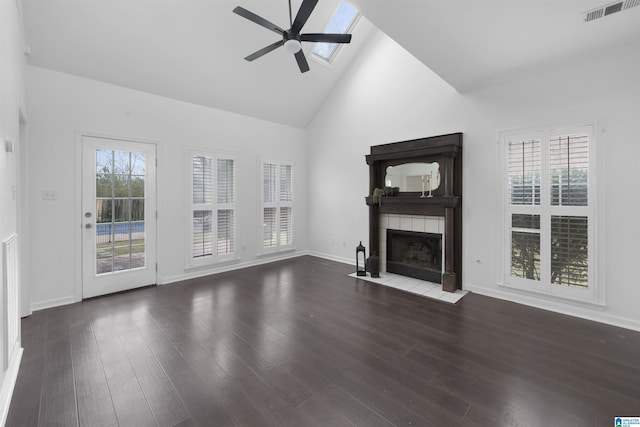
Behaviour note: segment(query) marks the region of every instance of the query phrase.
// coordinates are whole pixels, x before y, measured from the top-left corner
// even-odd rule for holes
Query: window
[[[263,252],[269,252],[293,248],[293,167],[291,163],[266,160],[261,160],[261,168],[262,220],[263,226],[261,234],[261,245]]]
[[[593,178],[593,135],[591,125],[575,129],[504,135],[503,139],[506,161],[506,194],[505,225],[507,248],[505,252],[505,284],[540,292],[571,298],[591,300],[595,298],[594,261],[594,214],[595,210]]]
[[[324,33],[329,33],[346,34],[352,29],[359,15],[359,11],[345,1],[341,2],[341,3],[328,24],[325,28]],[[312,51],[312,53],[318,56],[324,60],[330,63],[340,44],[332,43],[316,43]]]
[[[196,265],[213,262],[235,257],[236,248],[235,217],[236,207],[235,174],[235,160],[229,156],[217,156],[209,153],[191,152],[189,158],[189,165],[191,180],[190,208],[191,230],[189,241],[189,265]]]

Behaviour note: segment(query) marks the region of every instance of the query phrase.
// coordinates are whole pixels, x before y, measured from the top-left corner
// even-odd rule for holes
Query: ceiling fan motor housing
[[[301,39],[300,35],[293,32],[290,30],[283,33],[284,45],[286,51],[292,54],[298,53],[301,49]]]

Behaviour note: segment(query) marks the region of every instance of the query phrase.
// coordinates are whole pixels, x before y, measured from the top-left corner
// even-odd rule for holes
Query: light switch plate
[[[57,199],[57,195],[55,191],[49,190],[44,190],[42,193],[42,199],[45,200],[55,200]]]

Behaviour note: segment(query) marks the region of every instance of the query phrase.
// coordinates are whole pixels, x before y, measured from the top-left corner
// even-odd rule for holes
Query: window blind
[[[514,277],[524,278],[534,280],[540,280],[540,233],[533,233],[516,231],[512,231],[511,264],[511,275]]]
[[[540,205],[540,199],[541,154],[540,149],[540,140],[525,140],[521,141],[508,142],[508,203],[512,205]]]
[[[572,129],[539,131],[504,137],[507,177],[505,220],[507,241],[509,245],[505,249],[505,278],[510,284],[536,291],[588,300],[597,298],[592,270],[594,233],[593,220],[596,207],[591,200],[594,196],[591,186],[593,170],[593,126],[584,126]]]
[[[588,218],[580,216],[551,216],[551,282],[572,287],[588,287]]]
[[[263,202],[267,203],[271,203],[276,201],[276,193],[277,189],[276,184],[276,175],[277,165],[272,163],[263,163]]]
[[[192,259],[210,257],[214,259],[218,256],[229,255],[235,253],[235,161],[231,158],[194,154],[191,157],[192,189],[192,228],[191,243]]]
[[[217,201],[219,204],[232,203],[234,202],[234,160],[230,159],[217,159]]]
[[[511,276],[540,281],[540,215],[534,214],[512,214],[512,221],[511,244]]]
[[[550,160],[549,164],[551,183],[551,205],[556,206],[588,206],[588,184],[589,156],[588,135],[582,134],[553,137],[550,141]]]
[[[292,165],[280,165],[280,173],[279,180],[280,184],[279,191],[279,201],[292,201],[293,197],[292,186]]]
[[[276,208],[263,208],[263,244],[264,248],[277,246],[276,219]]]
[[[200,156],[194,156],[192,163],[193,185],[193,204],[211,203],[213,199],[213,180],[212,160],[210,157]]]
[[[230,254],[235,252],[234,241],[235,230],[234,219],[234,211],[230,209],[226,209],[217,211],[217,254],[222,255]]]
[[[193,257],[196,258],[212,255],[213,244],[212,227],[212,211],[208,210],[193,210],[192,245],[192,249]]]
[[[293,242],[293,228],[292,213],[292,209],[284,207],[280,209],[280,219],[279,223],[280,243],[282,245],[291,245]]]
[[[293,245],[293,164],[269,161],[263,160],[261,168],[263,201],[262,205],[263,213],[263,221],[262,242],[263,248],[269,249]]]

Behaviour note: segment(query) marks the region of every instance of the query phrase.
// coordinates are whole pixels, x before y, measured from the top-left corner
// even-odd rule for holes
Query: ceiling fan
[[[304,53],[301,48],[301,42],[349,43],[351,40],[351,34],[314,33],[300,34],[300,32],[307,21],[319,0],[303,0],[294,21],[292,17],[291,0],[289,2],[290,30],[285,30],[265,19],[239,6],[234,9],[233,12],[280,35],[282,39],[253,53],[244,59],[250,61],[257,59],[283,45],[287,51],[294,54],[301,73],[309,71],[309,66]]]

